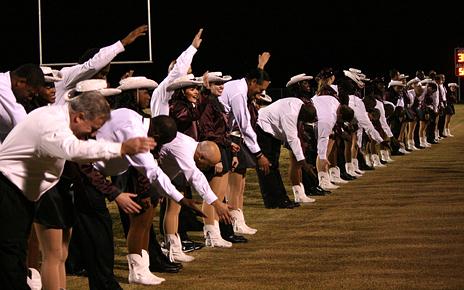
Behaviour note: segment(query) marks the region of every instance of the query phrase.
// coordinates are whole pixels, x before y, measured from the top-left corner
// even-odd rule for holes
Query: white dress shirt
[[[75,87],[78,82],[91,78],[98,72],[110,63],[117,55],[125,50],[121,42],[118,41],[112,45],[102,48],[90,59],[82,64],[78,64],[70,67],[65,67],[60,70],[63,78],[61,81],[55,82],[56,94],[55,93],[56,99],[54,105],[61,105],[66,102],[66,98],[65,98],[71,89]]]
[[[381,124],[382,129],[383,129],[387,136],[388,137],[393,137],[393,134],[387,122],[385,112],[384,103],[378,100],[376,100],[376,104],[375,108],[377,108],[380,112],[380,116],[379,120]]]
[[[283,142],[287,142],[296,158],[297,162],[305,159],[301,146],[300,140],[298,136],[298,126],[297,128],[298,117],[303,101],[297,98],[289,97],[291,98],[286,98],[280,99],[265,107],[259,110],[257,123],[262,130],[270,134],[275,138]]]
[[[327,95],[321,95],[319,96],[314,96],[312,100],[317,112],[318,121],[317,122],[318,137],[317,140],[317,149],[318,155],[320,159],[327,159],[327,149],[329,137],[332,132],[337,120],[337,110],[340,104],[338,100],[335,97]]]
[[[176,138],[170,142],[163,145],[159,153],[160,155],[159,161],[162,168],[171,179],[173,179],[179,174],[183,174],[191,186],[197,191],[204,201],[210,204],[215,201],[217,197],[211,188],[204,174],[195,164],[194,156],[198,143],[191,137],[179,132],[177,132]]]
[[[247,107],[248,93],[248,86],[245,78],[237,80],[233,80],[225,83],[223,92],[221,96],[219,96],[219,101],[224,105],[226,113],[228,113],[231,118],[232,116],[238,126],[244,139],[244,142],[248,148],[252,153],[256,153],[261,150],[257,142],[257,137],[255,132],[250,123],[250,114]]]
[[[169,115],[169,101],[173,95],[174,91],[167,91],[166,89],[173,81],[182,76],[187,75],[189,69],[194,56],[198,50],[194,46],[190,45],[176,60],[176,62],[172,70],[168,74],[168,75],[158,86],[153,92],[150,103],[151,112],[153,117],[160,115]]]
[[[130,165],[134,167],[146,176],[159,192],[168,195],[178,203],[184,196],[177,190],[168,177],[158,165],[152,154],[149,152],[129,156],[128,155],[103,162],[96,162],[94,166],[106,176],[115,176],[124,173]],[[96,136],[97,140],[105,140],[117,142],[121,142],[136,137],[147,136],[147,127],[143,125],[144,119],[141,115],[134,111],[126,108],[111,111],[111,119],[104,124],[97,132]]]
[[[362,134],[363,130],[374,140],[380,144],[383,140],[378,131],[374,127],[369,117],[364,104],[362,100],[358,97],[354,95],[349,95],[349,107],[353,109],[355,118],[357,119],[359,127],[357,131],[358,143],[359,148],[361,148],[362,142]]]
[[[4,73],[0,73],[0,144],[5,139],[8,134],[13,128],[15,126],[26,117],[27,114],[23,106],[17,102],[16,98],[11,88],[12,86],[11,81],[10,72],[6,72]]]
[[[80,162],[92,162],[98,160],[120,157],[121,143],[107,142],[98,142],[94,140],[85,141],[77,139],[70,128],[70,119],[68,105],[61,106],[47,106],[39,108],[33,111],[11,131],[0,147],[0,172],[19,188],[30,201],[37,201],[41,195],[57,183],[63,171],[65,160]]]

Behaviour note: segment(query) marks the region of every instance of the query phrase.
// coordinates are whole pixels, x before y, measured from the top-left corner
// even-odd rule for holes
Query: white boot
[[[373,167],[372,159],[371,158],[371,154],[365,154],[365,161],[367,166],[372,167]]]
[[[390,150],[386,150],[387,160],[387,162],[393,162],[396,161],[391,158],[391,151]]]
[[[365,171],[359,169],[359,163],[357,158],[353,158],[351,163],[353,164],[353,168],[355,172],[359,175],[361,175],[365,173]]]
[[[348,163],[345,163],[345,169],[348,174],[355,177],[359,177],[363,175],[356,173],[354,169],[354,165],[350,162],[346,162]]]
[[[165,236],[166,242],[166,246],[169,251],[168,256],[171,262],[175,262],[179,263],[186,262],[190,262],[194,260],[195,259],[193,256],[187,255],[182,251],[182,244],[180,238],[178,234],[168,234]]]
[[[380,159],[378,155],[376,154],[372,154],[371,157],[373,162],[373,166],[376,167],[386,167],[386,165],[382,164],[380,161]]]
[[[445,129],[445,130],[448,137],[454,137],[454,135],[452,135],[449,128]]]
[[[256,233],[257,229],[252,228],[248,226],[245,222],[245,220],[243,212],[240,208],[235,210],[231,210],[230,213],[232,217],[232,221],[233,229],[235,234],[243,234],[252,235]]]
[[[414,151],[420,150],[419,148],[415,147],[415,145],[414,140],[410,140],[412,139],[408,140],[408,148],[412,150],[416,150]]]
[[[232,243],[223,239],[221,236],[219,225],[218,221],[215,220],[213,225],[209,224],[205,224],[203,228],[204,235],[205,241],[205,245],[208,247],[219,247],[228,248],[232,247]]]
[[[402,142],[398,143],[400,144],[400,149],[398,151],[404,154],[409,154],[410,152],[405,149],[405,144]]]
[[[331,190],[339,188],[339,186],[335,185],[330,182],[330,178],[328,173],[326,172],[321,172],[323,171],[319,172],[318,171],[319,186],[323,188],[325,190]]]
[[[311,203],[316,201],[315,199],[310,197],[306,196],[304,189],[304,187],[301,183],[298,185],[293,185],[292,188],[294,195],[294,201],[298,203]]]
[[[431,146],[431,144],[427,142],[427,141],[426,137],[421,137],[420,140],[420,145],[423,147],[430,148]]]
[[[146,251],[142,250],[142,256],[137,254],[131,254],[127,255],[127,258],[129,266],[129,273],[128,280],[130,284],[154,285],[161,284],[165,279],[156,276],[150,272],[149,267],[149,257]]]
[[[329,172],[330,180],[331,182],[341,184],[345,184],[349,182],[345,180],[343,180],[340,176],[340,171],[339,167],[336,166],[334,167],[329,168]]]
[[[31,271],[31,276],[30,278],[28,274],[27,277],[27,284],[30,288],[32,290],[41,290],[42,288],[41,276],[37,269],[33,268],[29,268],[30,273]]]

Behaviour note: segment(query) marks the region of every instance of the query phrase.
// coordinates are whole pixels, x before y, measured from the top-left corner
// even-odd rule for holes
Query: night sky
[[[270,74],[273,88],[283,87],[291,76],[300,73],[315,75],[322,67],[329,66],[341,71],[350,67],[360,68],[370,77],[387,75],[390,68],[398,68],[402,73],[413,75],[418,68],[427,71],[433,69],[447,76],[447,81],[458,81],[454,74],[454,48],[464,46],[463,20],[464,16],[458,5],[459,1],[440,1],[433,5],[406,1],[370,1],[368,6],[357,1],[344,1],[340,3],[333,1],[277,1],[276,5],[266,1],[205,1],[151,1],[151,22],[153,64],[113,65],[109,76],[112,83],[116,82],[124,71],[135,69],[135,75],[144,75],[159,82],[166,76],[168,63],[187,48],[199,28],[204,27],[203,42],[192,64],[194,73],[199,76],[206,70],[214,71],[219,70],[236,78],[242,77],[250,68],[256,66],[258,53],[269,50],[272,56],[266,68]],[[127,35],[131,30],[147,21],[145,0],[127,1],[132,3],[117,4],[108,0],[57,1],[42,0],[44,62],[74,62],[87,48],[107,46]],[[2,53],[0,57],[0,72],[10,70],[25,62],[39,63],[38,18],[37,0],[4,2],[1,13],[2,37]],[[147,38],[137,40],[116,60],[148,59]]]

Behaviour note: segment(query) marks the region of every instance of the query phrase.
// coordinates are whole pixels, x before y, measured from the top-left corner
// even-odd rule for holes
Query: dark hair
[[[314,123],[316,120],[317,122],[317,112],[315,106],[311,103],[306,103],[301,106],[298,117],[298,120],[305,122]]]
[[[103,95],[97,91],[91,91],[87,92],[84,92],[76,97],[71,99],[69,102],[72,111],[77,112],[84,112],[84,118],[88,120],[94,120],[99,117],[104,117],[107,121],[110,117],[110,106]]]
[[[354,116],[354,110],[347,105],[341,104],[340,107],[340,111],[341,117],[343,122],[350,122],[353,120]]]
[[[258,84],[262,84],[264,80],[265,81],[270,81],[270,77],[268,73],[264,70],[258,68],[254,68],[248,72],[245,77],[247,80],[251,80],[256,79]]]
[[[26,83],[32,87],[34,88],[38,88],[44,85],[45,83],[44,75],[42,69],[38,65],[30,63],[26,64],[24,64],[15,69],[12,73],[16,76],[22,78],[26,79]]]
[[[150,128],[148,134],[149,136],[154,138],[158,145],[162,145],[170,142],[176,137],[177,133],[177,127],[176,123],[174,119],[166,115],[160,115],[151,119]]]

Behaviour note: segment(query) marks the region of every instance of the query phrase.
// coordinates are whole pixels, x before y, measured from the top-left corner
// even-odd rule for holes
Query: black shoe
[[[319,186],[313,186],[315,187],[311,187],[309,191],[309,196],[323,196],[331,193],[331,191],[325,190]]]
[[[357,179],[356,177],[349,174],[345,172],[340,172],[340,178],[342,178],[344,180],[349,181]]]
[[[374,167],[373,166],[369,166],[366,164],[360,164],[359,167],[360,170],[374,170]],[[402,154],[404,155],[403,152]]]
[[[244,243],[248,242],[248,239],[247,239],[243,236],[232,234],[234,235],[227,236],[223,236],[221,235],[223,239],[232,243]]]
[[[400,156],[405,155],[405,154],[399,151],[395,151],[391,152],[391,155],[394,156]]]
[[[151,272],[168,273],[178,273],[183,267],[181,263],[170,262],[168,259],[163,259],[162,257],[158,257],[152,258],[152,256],[150,256],[150,264],[149,268]],[[167,256],[162,255],[165,257]]]
[[[299,204],[289,200],[283,200],[278,203],[276,207],[278,208],[285,209],[292,209],[297,206],[294,205],[297,204],[298,204],[299,207]]]
[[[204,247],[204,244],[199,242],[197,242],[190,240],[183,240],[181,241],[182,245],[182,249],[184,253],[190,252],[196,250],[198,250]]]
[[[82,268],[83,269],[75,269],[71,272],[69,273],[65,273],[72,276],[76,276],[87,277],[88,275],[87,270]]]

